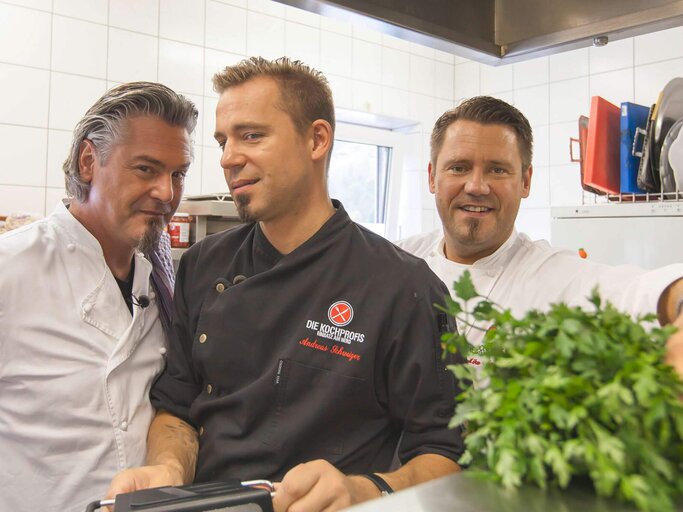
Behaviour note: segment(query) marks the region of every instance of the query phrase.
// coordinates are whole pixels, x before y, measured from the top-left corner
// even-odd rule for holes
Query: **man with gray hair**
[[[112,476],[123,468],[140,465],[145,459],[147,429],[155,411],[147,398],[152,382],[163,366],[166,347],[164,332],[168,325],[172,280],[156,250],[164,227],[177,209],[192,156],[191,135],[196,125],[198,112],[192,103],[161,84],[138,82],[115,87],[97,101],[76,126],[70,153],[63,166],[70,205],[58,204],[48,218],[0,236],[0,452],[5,460],[0,467],[0,510],[83,510],[89,502],[104,495]]]

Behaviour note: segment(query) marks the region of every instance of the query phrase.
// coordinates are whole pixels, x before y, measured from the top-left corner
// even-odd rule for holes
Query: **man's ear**
[[[311,156],[313,160],[323,160],[327,159],[329,153],[333,142],[333,132],[331,126],[326,120],[318,119],[311,124]]]
[[[526,171],[522,173],[523,186],[522,193],[522,198],[527,198],[530,193],[531,183],[533,171],[533,167],[531,164]]]
[[[89,140],[86,139],[81,142],[79,149],[79,156],[78,160],[79,168],[79,172],[81,180],[87,183],[91,183],[94,173],[94,168],[97,161],[97,157],[93,143]]]
[[[428,171],[429,189],[432,194],[436,193],[435,192],[435,170],[433,167],[431,161],[428,165]]]

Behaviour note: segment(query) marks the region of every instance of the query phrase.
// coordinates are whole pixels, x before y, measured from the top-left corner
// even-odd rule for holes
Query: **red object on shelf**
[[[604,193],[613,194],[620,194],[620,108],[601,97],[595,95],[591,100],[591,104],[588,128],[585,169],[582,185],[590,187]]]

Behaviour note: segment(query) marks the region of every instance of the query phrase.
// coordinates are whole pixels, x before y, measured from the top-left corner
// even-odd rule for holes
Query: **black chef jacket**
[[[256,222],[208,237],[186,251],[179,265],[175,294],[175,316],[167,357],[167,366],[150,393],[154,406],[172,413],[196,427],[200,433],[196,481],[230,478],[279,480],[297,463],[324,458],[346,474],[389,470],[396,449],[402,463],[420,454],[439,454],[457,461],[464,448],[460,430],[447,428],[457,391],[455,381],[441,359],[440,336],[445,317],[440,318],[432,303],[443,303],[448,290],[421,259],[411,256],[379,236],[352,222],[339,202],[334,202],[337,211],[314,236],[285,257],[270,244]]]

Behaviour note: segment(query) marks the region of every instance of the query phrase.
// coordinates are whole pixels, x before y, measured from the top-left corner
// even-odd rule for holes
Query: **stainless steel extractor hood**
[[[286,4],[328,16],[366,24],[385,33],[474,60],[493,65],[519,61],[590,45],[598,38],[598,44],[677,26],[683,25],[683,0],[431,0],[276,0]]]

